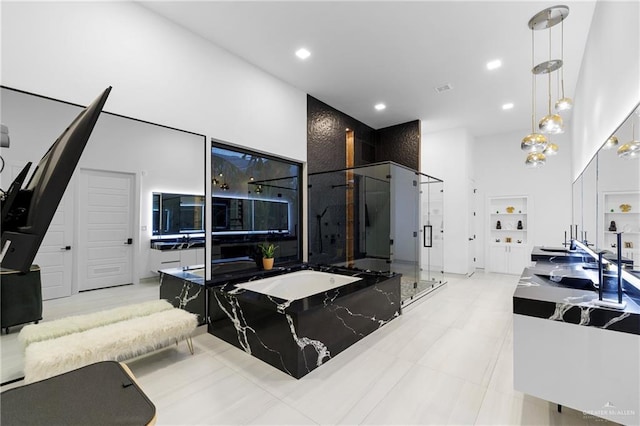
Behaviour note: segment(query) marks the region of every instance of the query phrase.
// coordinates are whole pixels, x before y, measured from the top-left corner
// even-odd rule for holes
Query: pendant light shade
[[[527,157],[525,163],[526,166],[530,168],[538,168],[544,166],[546,163],[546,158],[544,154],[542,153],[530,153]]]
[[[613,148],[617,146],[619,141],[618,142],[618,138],[614,135],[611,136],[611,137],[607,139],[607,140],[603,146],[603,149],[607,149],[608,150]]]
[[[632,159],[640,157],[640,141],[632,141],[627,143],[626,143],[619,147],[617,151],[619,157],[626,159]]]
[[[558,154],[559,148],[557,144],[550,142],[549,142],[543,152],[544,156],[553,156]]]
[[[573,100],[567,97],[564,97],[555,102],[555,109],[557,112],[561,112],[571,110],[573,106]]]
[[[617,153],[620,158],[629,159],[634,159],[640,157],[640,141],[635,139],[635,123],[632,123],[632,140],[624,144],[618,148]]]
[[[521,143],[521,149],[526,152],[543,152],[547,146],[548,141],[546,136],[542,134],[538,133],[531,133],[524,137]]]
[[[547,134],[560,134],[564,132],[563,126],[563,122],[562,117],[558,114],[550,114],[545,116],[540,120],[539,124],[539,128],[542,133]]]

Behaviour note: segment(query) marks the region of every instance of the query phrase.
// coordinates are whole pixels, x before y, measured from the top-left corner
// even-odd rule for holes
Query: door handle
[[[71,250],[71,246],[64,246],[66,247],[61,247],[60,250],[63,251],[69,251]]]
[[[428,248],[432,247],[432,225],[424,225],[423,228],[423,247]]]
[[[132,245],[133,241],[132,238],[128,238],[126,242],[123,244],[128,245]]]
[[[468,238],[469,241],[473,241],[474,239],[475,238],[470,238],[472,237]]]

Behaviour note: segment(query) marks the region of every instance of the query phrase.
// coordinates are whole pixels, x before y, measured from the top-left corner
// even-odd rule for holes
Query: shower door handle
[[[432,246],[432,225],[424,225],[423,228],[423,246],[426,248],[431,248]]]

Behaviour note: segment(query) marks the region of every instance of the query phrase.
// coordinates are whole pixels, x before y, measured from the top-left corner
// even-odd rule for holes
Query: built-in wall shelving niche
[[[528,196],[497,196],[487,198],[488,214],[488,240],[487,267],[489,271],[503,273],[520,274],[523,268],[527,266],[530,253],[529,240],[529,232],[531,228],[531,220],[529,216],[530,204]]]
[[[622,255],[637,262],[640,261],[640,192],[634,191],[629,192],[603,192],[599,201],[602,208],[601,218],[602,222],[598,229],[602,230],[598,245],[603,249],[610,250],[614,252],[617,250],[617,233],[622,232]]]

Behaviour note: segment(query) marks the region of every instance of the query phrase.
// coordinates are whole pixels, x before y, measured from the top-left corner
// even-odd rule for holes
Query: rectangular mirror
[[[198,233],[204,233],[204,221],[205,198],[201,195],[185,194],[163,193],[152,193],[152,235],[157,236],[180,235]]]

